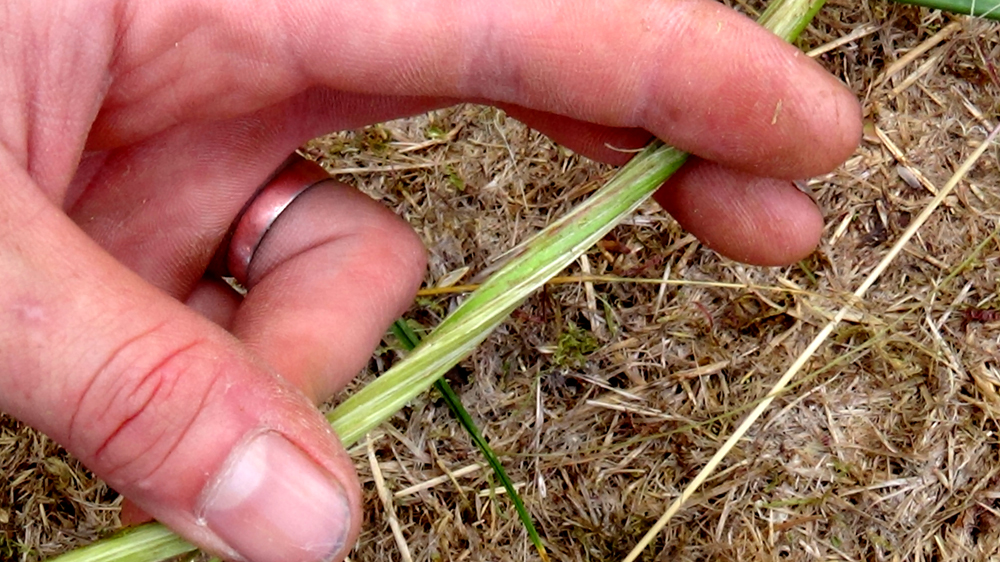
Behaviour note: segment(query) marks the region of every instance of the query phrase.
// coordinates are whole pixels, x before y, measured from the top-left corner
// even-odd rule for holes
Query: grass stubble
[[[859,302],[849,296],[996,123],[998,33],[994,23],[961,20],[942,38],[952,19],[926,10],[865,1],[828,4],[801,42],[863,98],[867,122],[864,145],[845,166],[808,184],[827,216],[827,235],[818,253],[790,268],[751,268],[721,259],[692,240],[651,204],[641,208],[566,274],[586,282],[552,285],[529,301],[449,377],[509,469],[555,559],[622,559],[697,473],[820,330],[848,303],[851,311],[805,366],[804,382],[781,394],[644,553],[643,559],[735,558],[740,559],[953,559],[986,557],[1000,546],[996,410],[1000,407],[999,324],[972,320],[968,309],[998,309],[996,270],[1000,253],[996,152],[990,149]],[[432,252],[427,287],[454,284],[573,206],[609,172],[550,143],[491,109],[465,106],[414,119],[318,139],[307,148],[314,155],[352,173],[363,188],[394,206],[418,229]],[[352,451],[361,462],[372,452],[393,502],[398,526],[415,560],[532,559],[532,550],[508,503],[491,501],[496,487],[442,403],[422,396]],[[5,418],[0,433],[0,464],[9,478],[0,500],[1,558],[34,560],[115,527],[114,495],[43,438]],[[359,463],[367,497],[366,528],[352,561],[399,558],[367,461]],[[432,326],[455,304],[454,295],[426,295],[412,314]],[[377,352],[359,386],[398,360],[391,350]],[[892,63],[919,49],[919,55],[887,76]],[[606,275],[636,278],[639,284],[605,280]],[[854,33],[855,40],[830,48],[831,44]]]

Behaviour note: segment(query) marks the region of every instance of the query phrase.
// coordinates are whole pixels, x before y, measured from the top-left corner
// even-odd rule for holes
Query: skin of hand
[[[294,149],[311,137],[467,101],[495,104],[566,145],[595,158],[621,164],[628,156],[607,147],[636,148],[654,135],[699,157],[660,190],[657,199],[683,225],[721,253],[753,264],[791,263],[813,250],[823,223],[818,209],[789,180],[827,172],[849,156],[860,138],[860,110],[852,93],[823,69],[749,20],[710,0],[486,0],[369,1],[123,0],[7,0],[0,27],[0,409],[50,435],[137,506],[198,545],[223,557],[256,562],[342,560],[360,531],[360,491],[351,462],[313,405],[338,391],[361,369],[389,323],[406,309],[422,278],[425,256],[420,242],[401,220],[346,185],[310,190],[281,215],[253,261],[245,300],[204,274],[241,206]]]

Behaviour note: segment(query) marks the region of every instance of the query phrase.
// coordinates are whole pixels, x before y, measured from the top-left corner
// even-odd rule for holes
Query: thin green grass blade
[[[434,386],[442,396],[456,418],[469,435],[481,452],[509,495],[519,516],[530,538],[543,562],[548,562],[549,558],[540,536],[526,507],[501,463],[462,403],[460,398],[445,379],[441,378],[434,382]],[[405,348],[409,351],[413,350],[420,342],[420,338],[410,326],[403,320],[397,320],[390,329]]]
[[[412,351],[420,342],[420,338],[405,320],[400,319],[395,321],[391,327],[392,332],[400,342],[407,352]]]
[[[957,14],[991,19],[996,20],[1000,20],[1000,0],[894,0],[897,2],[950,12]]]
[[[549,558],[540,536],[535,527],[531,516],[509,477],[498,459],[462,404],[459,397],[445,380],[441,379],[435,382],[436,389],[441,393],[447,403],[480,450],[508,493],[523,524],[542,561],[548,562]]]

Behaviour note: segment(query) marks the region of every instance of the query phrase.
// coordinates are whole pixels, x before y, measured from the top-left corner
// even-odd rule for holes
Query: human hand
[[[283,213],[251,262],[245,300],[204,274],[241,207],[295,147],[315,136],[467,100],[494,103],[578,151],[618,164],[627,157],[612,148],[640,147],[651,133],[701,157],[673,179],[657,198],[682,224],[722,253],[754,263],[791,262],[814,247],[822,224],[818,210],[788,180],[825,172],[847,157],[860,136],[859,106],[848,91],[819,67],[748,20],[709,0],[531,2],[323,3],[60,1],[9,0],[0,37],[0,225],[0,408],[50,435],[138,506],[198,545],[225,556],[256,561],[307,561],[343,557],[359,531],[359,488],[348,458],[311,403],[334,394],[361,368],[387,325],[405,309],[421,279],[424,255],[413,233],[382,207],[342,185],[308,191]]]

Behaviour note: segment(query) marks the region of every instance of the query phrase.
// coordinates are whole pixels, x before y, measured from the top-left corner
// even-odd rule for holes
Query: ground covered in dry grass
[[[753,268],[722,259],[684,232],[651,203],[564,273],[576,280],[550,285],[517,311],[475,354],[449,377],[507,467],[555,560],[621,560],[832,316],[998,120],[1000,27],[872,0],[830,2],[801,44],[845,81],[863,101],[867,121],[865,142],[845,166],[808,184],[825,213],[827,228],[822,247],[805,262],[786,268]],[[934,560],[987,559],[1000,549],[1000,276],[1000,171],[995,147],[990,149],[786,389],[646,552],[644,560]],[[425,241],[431,256],[426,288],[408,317],[421,326],[432,328],[463,295],[462,284],[474,282],[510,248],[587,196],[611,172],[556,146],[493,109],[465,105],[422,117],[315,140],[305,151],[406,217]],[[352,560],[538,560],[508,500],[438,396],[420,398],[353,450],[366,489],[368,522]],[[52,443],[5,417],[0,420],[0,560],[37,560],[111,531],[116,525],[118,498]],[[389,339],[359,380],[367,380],[400,358]],[[391,517],[401,525],[398,537],[389,531]],[[373,468],[385,482],[376,487]]]

